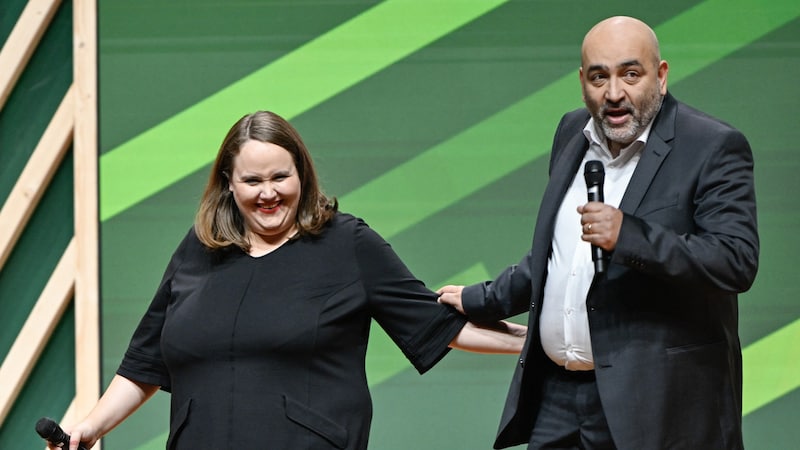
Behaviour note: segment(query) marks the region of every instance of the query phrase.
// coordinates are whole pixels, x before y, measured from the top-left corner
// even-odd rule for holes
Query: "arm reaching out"
[[[457,336],[450,342],[450,347],[466,351],[481,353],[496,353],[517,354],[521,352],[527,333],[527,326],[505,321],[477,324],[469,321]],[[461,313],[464,314],[461,296],[464,286],[448,285],[435,291],[440,295],[438,302],[452,306]]]
[[[489,324],[476,324],[468,321],[462,330],[450,343],[450,347],[465,351],[480,353],[507,354],[519,354],[522,350],[527,332],[526,326],[504,321],[501,321]]]
[[[86,448],[92,448],[99,439],[120,423],[151,397],[160,388],[157,386],[136,382],[121,376],[116,375],[103,395],[90,413],[83,421],[72,427],[64,430],[70,435],[69,450],[77,450],[80,443],[84,444]],[[56,447],[48,445],[49,449],[56,450]]]

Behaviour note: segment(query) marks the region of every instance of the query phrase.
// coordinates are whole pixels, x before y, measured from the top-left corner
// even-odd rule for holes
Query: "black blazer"
[[[624,215],[618,242],[604,277],[596,277],[586,300],[598,388],[616,447],[625,450],[705,449],[742,449],[741,422],[742,381],[741,352],[737,331],[737,294],[750,288],[756,274],[759,251],[751,150],[744,136],[733,128],[678,101],[668,94],[654,123],[646,145],[620,205]],[[529,335],[513,378],[495,445],[495,449],[527,442],[536,417],[543,365],[547,362],[539,341],[539,318],[556,213],[589,145],[582,132],[590,116],[583,108],[564,115],[555,134],[550,164],[550,178],[539,212],[531,251],[517,264],[506,269],[496,280],[466,287],[461,296],[468,316],[476,320],[493,320],[529,311]]]

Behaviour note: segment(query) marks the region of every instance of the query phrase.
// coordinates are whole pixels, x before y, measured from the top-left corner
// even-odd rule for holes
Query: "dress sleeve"
[[[116,373],[126,378],[143,383],[160,386],[163,390],[170,392],[171,386],[169,374],[162,358],[160,340],[167,309],[172,297],[171,288],[173,277],[185,259],[186,250],[192,241],[198,242],[192,229],[187,235],[173,254],[151,303],[138,325],[132,337],[123,359]]]
[[[388,243],[358,218],[356,225],[356,257],[367,294],[372,316],[387,333],[419,372],[424,374],[449,352],[449,344],[465,325],[467,319],[454,309],[437,302],[438,295],[427,288],[424,283],[413,276]]]

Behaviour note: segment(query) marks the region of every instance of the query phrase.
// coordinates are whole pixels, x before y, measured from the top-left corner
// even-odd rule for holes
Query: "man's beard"
[[[634,105],[628,102],[624,102],[618,105],[612,105],[616,108],[626,108],[631,116],[631,121],[626,125],[619,127],[612,126],[603,120],[606,116],[606,112],[609,107],[608,103],[603,104],[601,108],[594,108],[594,111],[590,111],[596,123],[598,123],[603,134],[607,140],[626,146],[632,142],[643,133],[647,126],[659,111],[663,98],[656,86],[644,100],[641,105],[641,109],[637,109]]]

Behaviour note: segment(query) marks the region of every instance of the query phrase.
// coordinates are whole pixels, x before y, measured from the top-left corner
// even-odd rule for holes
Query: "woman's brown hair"
[[[246,252],[250,250],[250,244],[245,233],[244,220],[236,205],[229,189],[229,178],[232,172],[234,158],[238,155],[243,144],[249,140],[271,143],[284,148],[292,155],[301,184],[301,193],[296,220],[298,232],[295,237],[307,235],[318,235],[337,210],[338,206],[336,199],[327,197],[321,189],[311,157],[299,134],[291,124],[277,114],[266,111],[259,111],[244,116],[235,123],[224,138],[211,171],[195,220],[194,228],[199,240],[207,247],[215,249],[236,245]]]

